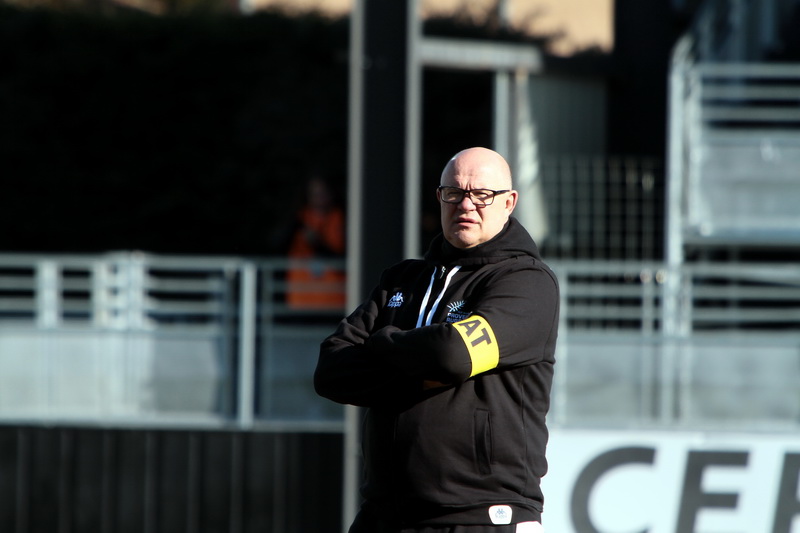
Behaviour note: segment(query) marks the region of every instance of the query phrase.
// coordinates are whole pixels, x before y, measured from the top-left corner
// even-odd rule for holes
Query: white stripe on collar
[[[445,282],[436,300],[428,313],[427,317],[424,322],[424,325],[430,325],[434,314],[452,278],[457,271],[460,270],[461,266],[457,265],[449,272],[445,280]],[[429,286],[423,299],[421,306],[416,327],[421,327],[423,324],[423,318],[425,310],[431,294],[436,276],[437,268],[432,275],[429,284]]]

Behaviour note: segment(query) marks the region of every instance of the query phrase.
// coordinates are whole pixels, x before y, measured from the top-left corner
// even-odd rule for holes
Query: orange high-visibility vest
[[[287,275],[287,289],[286,302],[293,309],[336,309],[345,307],[345,272],[331,268],[324,264],[325,259],[345,255],[345,226],[344,213],[339,209],[333,209],[322,212],[306,207],[300,214],[300,228],[293,236],[288,255],[292,260]],[[330,255],[319,255],[317,246],[324,246]],[[309,231],[316,234],[316,243],[308,238]]]

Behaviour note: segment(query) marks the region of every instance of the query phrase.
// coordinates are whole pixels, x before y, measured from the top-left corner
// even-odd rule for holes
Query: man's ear
[[[506,209],[509,215],[512,213],[517,203],[518,197],[518,192],[515,190],[511,190],[507,196],[506,201]]]

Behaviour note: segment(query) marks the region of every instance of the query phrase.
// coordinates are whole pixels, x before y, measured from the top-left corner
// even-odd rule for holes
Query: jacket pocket
[[[492,440],[490,418],[490,412],[487,410],[479,409],[474,412],[474,442],[475,458],[477,470],[480,474],[485,475],[491,474],[492,449]]]

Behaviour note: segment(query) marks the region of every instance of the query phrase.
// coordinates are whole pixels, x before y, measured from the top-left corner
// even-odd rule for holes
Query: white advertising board
[[[577,430],[556,429],[552,431],[548,447],[549,472],[541,482],[545,497],[544,527],[547,533],[800,533],[800,495],[797,490],[800,473],[800,434],[758,434],[712,432]]]

